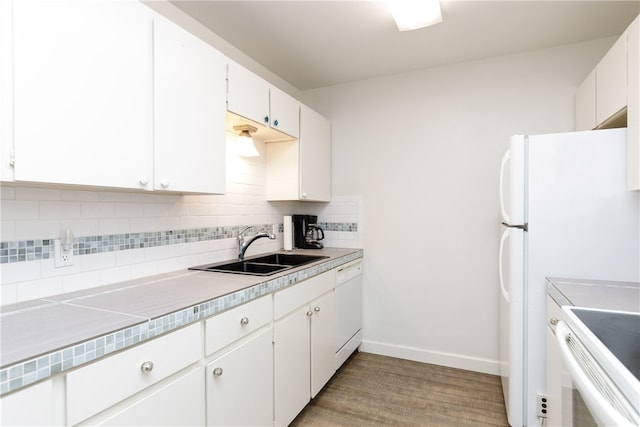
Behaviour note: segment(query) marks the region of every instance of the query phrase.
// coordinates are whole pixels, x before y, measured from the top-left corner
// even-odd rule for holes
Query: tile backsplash
[[[360,197],[334,197],[330,203],[265,202],[264,156],[244,160],[228,153],[227,192],[223,195],[184,195],[30,187],[1,185],[0,269],[1,297],[0,304],[4,305],[182,269],[195,265],[231,259],[236,256],[236,234],[245,226],[254,225],[254,231],[271,231],[275,225],[278,231],[277,240],[259,239],[249,248],[248,255],[282,249],[282,217],[293,213],[318,215],[318,220],[325,229],[325,247],[362,247],[362,203]],[[73,266],[54,267],[53,240],[59,238],[61,231],[69,227],[74,235]]]

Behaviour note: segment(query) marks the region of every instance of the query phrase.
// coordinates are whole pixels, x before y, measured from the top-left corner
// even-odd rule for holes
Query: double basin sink
[[[289,269],[307,264],[322,259],[329,258],[325,256],[309,255],[297,254],[274,253],[268,255],[260,256],[241,261],[226,262],[202,265],[189,268],[190,270],[194,270],[240,274],[259,276],[268,276]]]

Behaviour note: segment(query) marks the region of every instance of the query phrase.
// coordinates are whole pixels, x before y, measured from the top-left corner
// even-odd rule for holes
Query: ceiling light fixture
[[[256,150],[251,134],[256,132],[257,128],[253,126],[249,125],[238,125],[233,127],[235,131],[240,131],[239,135],[236,139],[236,151],[240,156],[245,157],[255,157],[259,156],[259,152]]]
[[[387,0],[388,7],[395,21],[399,31],[407,31],[422,28],[442,22],[442,18],[439,0]]]

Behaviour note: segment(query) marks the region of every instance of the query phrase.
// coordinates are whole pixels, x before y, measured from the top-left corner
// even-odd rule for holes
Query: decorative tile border
[[[42,355],[30,360],[17,363],[0,370],[0,395],[15,391],[21,388],[54,375],[92,361],[109,354],[135,345],[187,325],[204,319],[236,306],[276,291],[335,268],[341,265],[363,257],[363,249],[311,267],[260,283],[252,287],[204,302],[173,313],[102,336]]]
[[[330,223],[322,222],[317,224],[325,231],[330,231],[353,232],[358,232],[358,223]]]
[[[42,239],[38,240],[16,241],[10,241],[0,242],[0,263],[9,263],[47,259],[53,257],[54,248],[53,239]]]
[[[73,246],[75,256],[160,246],[232,238],[247,226],[228,226],[226,227],[212,227],[149,232],[116,234],[76,237]],[[11,241],[0,242],[0,264],[12,263],[53,258],[53,239],[39,239],[41,240]],[[320,226],[327,231],[344,231],[353,232],[357,231],[357,223],[321,223]],[[272,224],[253,225],[253,232],[271,232]],[[283,223],[277,224],[279,232],[283,232]]]

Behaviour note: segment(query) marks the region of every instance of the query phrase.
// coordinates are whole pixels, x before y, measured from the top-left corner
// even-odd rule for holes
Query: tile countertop
[[[184,270],[16,304],[0,307],[0,395],[4,394],[70,369],[213,315],[253,299],[276,291],[363,256],[362,249],[325,248],[321,250],[295,250],[296,254],[322,255],[330,257],[312,263],[269,276],[257,276]]]
[[[588,308],[619,311],[636,312],[640,312],[640,282],[619,282],[613,281],[566,279],[562,278],[547,278],[548,287],[547,288],[548,293],[558,305],[563,306],[567,305]]]

